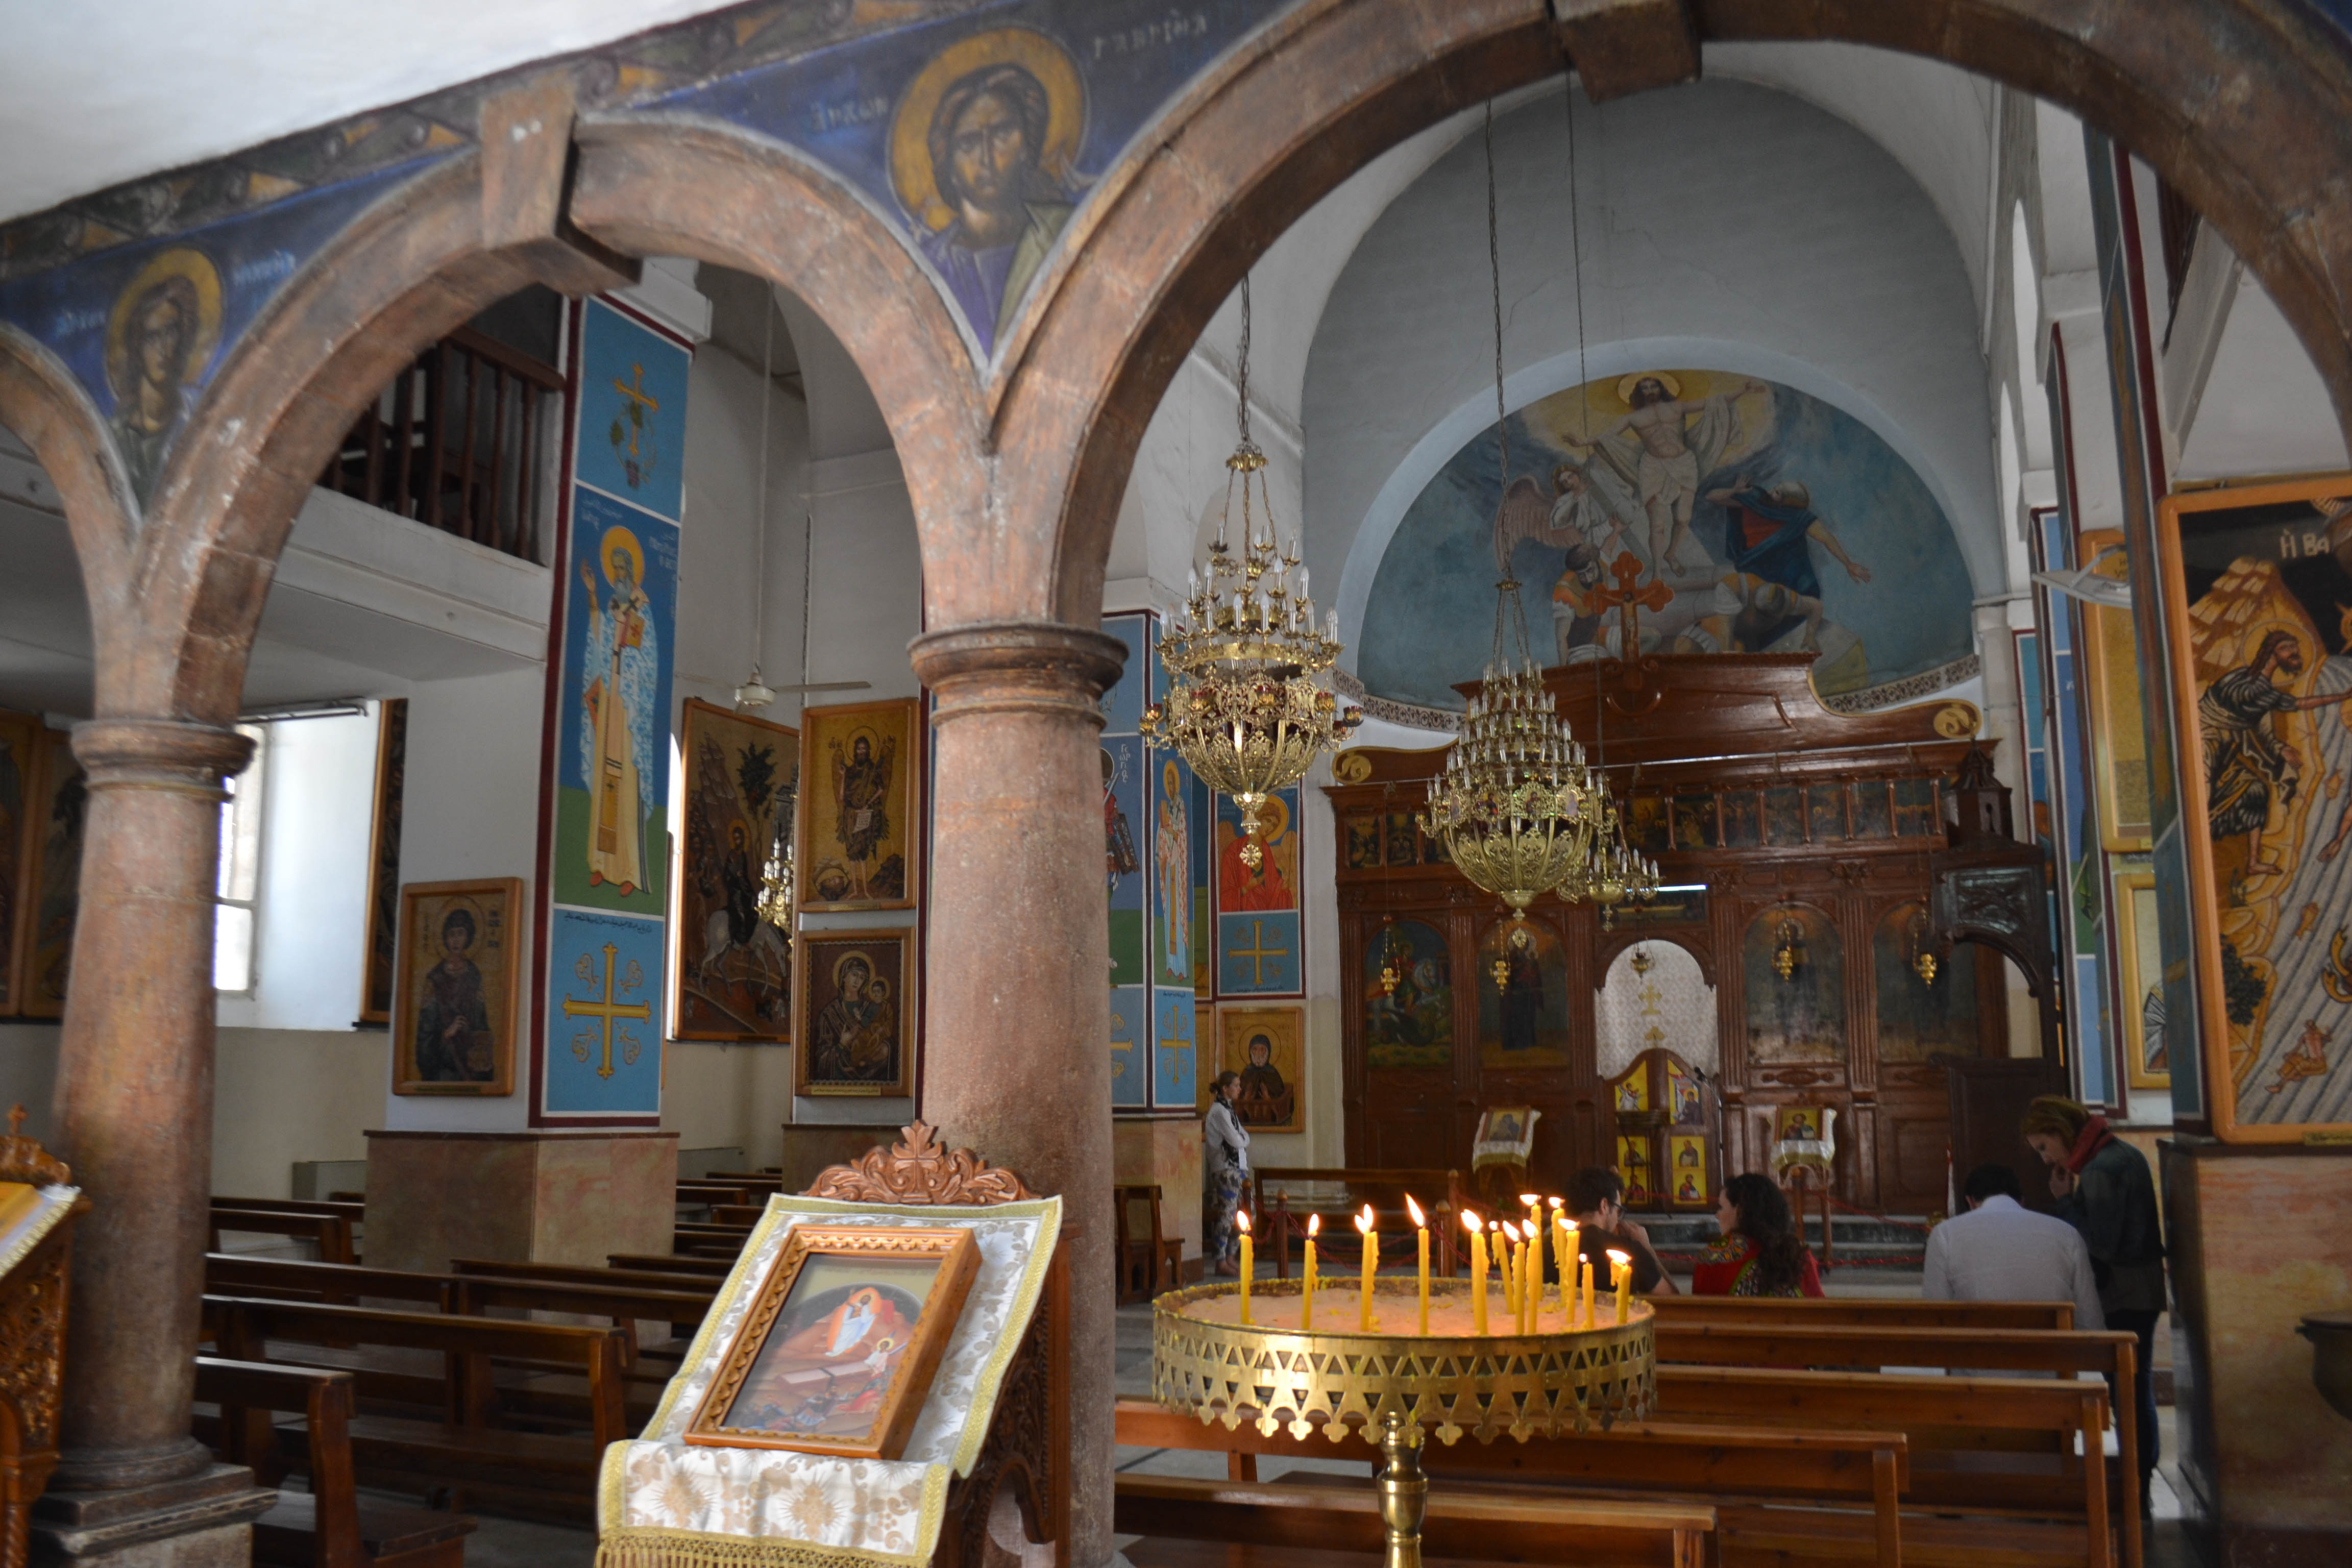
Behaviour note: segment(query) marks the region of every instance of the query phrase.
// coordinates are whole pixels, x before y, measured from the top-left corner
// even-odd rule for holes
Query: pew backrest
[[[353,1405],[353,1377],[349,1372],[200,1356],[196,1360],[194,1399],[219,1406],[223,1452],[229,1461],[275,1474],[274,1413],[301,1414],[305,1420],[316,1537],[315,1568],[365,1568],[370,1560],[362,1538],[349,1431]]]
[[[1783,1299],[1677,1294],[1647,1297],[1663,1324],[1780,1324],[1802,1327],[1842,1325],[1874,1328],[2072,1331],[2074,1312],[2072,1301],[1970,1301],[1869,1298]]]
[[[448,1419],[460,1426],[493,1425],[489,1362],[502,1360],[581,1370],[586,1373],[590,1425],[598,1447],[626,1437],[623,1387],[630,1335],[619,1328],[558,1324],[207,1295],[203,1300],[207,1320],[226,1357],[267,1363],[272,1342],[318,1346],[400,1348],[440,1352],[450,1359]]]
[[[210,1210],[211,1251],[221,1252],[219,1238],[223,1232],[280,1235],[313,1242],[319,1248],[321,1261],[352,1265],[356,1258],[350,1221],[340,1215],[278,1210],[215,1207]]]

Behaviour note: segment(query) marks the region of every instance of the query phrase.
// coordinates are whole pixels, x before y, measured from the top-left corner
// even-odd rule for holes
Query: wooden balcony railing
[[[395,377],[351,429],[320,479],[321,486],[520,559],[541,561],[544,490],[541,452],[564,381],[558,369],[466,326],[428,347]]]

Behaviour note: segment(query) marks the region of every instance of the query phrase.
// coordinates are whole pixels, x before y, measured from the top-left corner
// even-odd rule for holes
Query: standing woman
[[[2138,1342],[2134,1393],[2137,1419],[2142,1508],[2148,1506],[2147,1479],[2158,1458],[2159,1434],[2151,1368],[2155,1326],[2168,1301],[2154,1180],[2145,1155],[2114,1133],[2105,1119],[2070,1099],[2046,1095],[2032,1101],[2021,1124],[2025,1140],[2048,1164],[2057,1215],[2075,1226],[2086,1244],[2107,1330],[2134,1332]],[[2119,1411],[2123,1395],[2118,1388],[2112,1393]]]
[[[1750,1173],[1730,1178],[1719,1195],[1717,1217],[1723,1237],[1710,1247],[1694,1270],[1693,1294],[1790,1298],[1824,1296],[1814,1258],[1797,1232],[1788,1202],[1778,1185],[1765,1175]]]
[[[1234,1110],[1242,1081],[1239,1072],[1226,1069],[1214,1081],[1213,1102],[1204,1119],[1202,1160],[1204,1230],[1214,1270],[1220,1276],[1234,1277],[1238,1275],[1239,1237],[1234,1216],[1249,1182],[1248,1147],[1251,1138]]]

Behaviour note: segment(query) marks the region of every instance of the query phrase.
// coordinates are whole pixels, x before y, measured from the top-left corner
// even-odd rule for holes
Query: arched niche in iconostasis
[[[1757,910],[1748,923],[1741,945],[1748,1150],[1759,1152],[1773,1147],[1775,1107],[1843,1093],[1849,1086],[1851,1052],[1842,935],[1828,915],[1814,906],[1785,900]]]
[[[1445,938],[1436,928],[1417,920],[1399,919],[1386,923],[1366,946],[1363,971],[1365,1058],[1369,1070],[1450,1070],[1453,1064],[1453,979]]]
[[[1608,970],[1596,1003],[1596,1066],[1606,1085],[1613,1166],[1625,1187],[1626,1206],[1703,1209],[1712,1204],[1717,1164],[1713,1110],[1706,1087],[1719,1062],[1717,996],[1696,957],[1677,942],[1650,939],[1619,952]]]
[[[1882,1068],[1928,1065],[1935,1053],[1976,1056],[1980,1047],[1978,951],[1974,942],[1956,942],[1943,954],[1933,954],[1925,902],[1913,900],[1891,908],[1877,922],[1872,938],[1878,1058]],[[1922,955],[1932,958],[1933,970],[1922,972]]]
[[[1565,1068],[1570,1065],[1570,1037],[1566,953],[1559,934],[1543,921],[1499,920],[1481,936],[1478,951],[1478,1039],[1481,1067],[1486,1069]]]

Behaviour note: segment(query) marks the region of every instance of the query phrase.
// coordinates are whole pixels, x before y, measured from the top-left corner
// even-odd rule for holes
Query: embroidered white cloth
[[[882,1206],[798,1196],[773,1196],[643,1436],[607,1449],[598,1488],[599,1568],[832,1568],[852,1564],[912,1565],[927,1563],[936,1544],[950,1476],[969,1473],[982,1448],[1005,1372],[1037,1306],[1062,1215],[1059,1197],[988,1206]],[[870,1225],[968,1228],[980,1247],[981,1263],[901,1459],[887,1462],[764,1449],[688,1446],[684,1430],[795,1223],[850,1220]]]
[[[1491,1108],[1484,1112],[1474,1138],[1474,1172],[1497,1165],[1524,1167],[1528,1163],[1535,1127],[1542,1113],[1531,1107]]]
[[[1821,1137],[1811,1139],[1781,1139],[1773,1145],[1769,1159],[1769,1167],[1775,1178],[1785,1180],[1788,1170],[1801,1167],[1815,1172],[1826,1181],[1833,1178],[1833,1163],[1836,1148],[1833,1129],[1837,1112],[1833,1108],[1822,1107],[1816,1110],[1820,1121]]]

